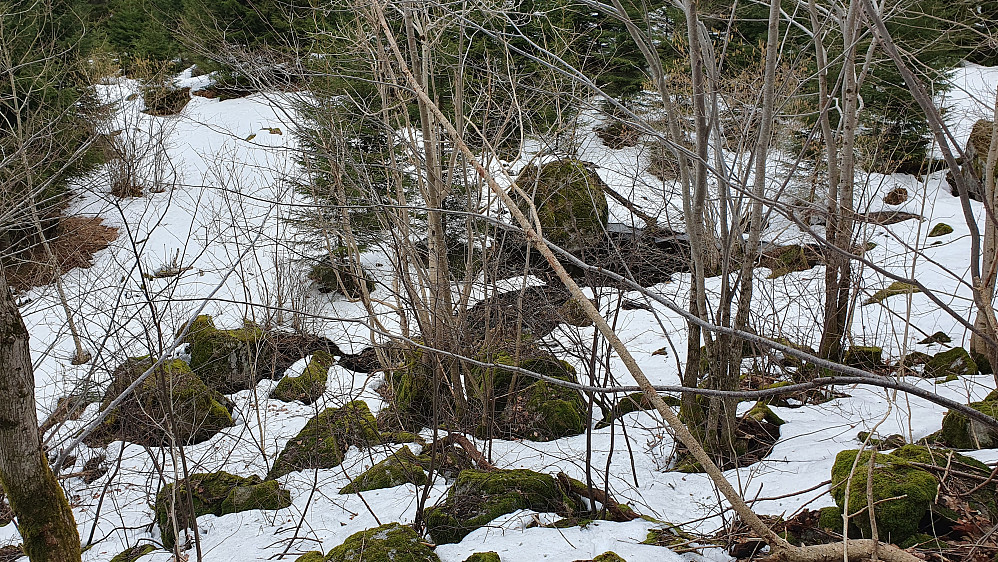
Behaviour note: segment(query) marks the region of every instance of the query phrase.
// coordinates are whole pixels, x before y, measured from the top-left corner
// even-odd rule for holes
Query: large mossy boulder
[[[359,400],[350,402],[339,408],[328,408],[308,421],[303,429],[287,443],[268,474],[267,479],[274,479],[292,472],[310,469],[323,469],[336,467],[342,462],[345,451],[351,446],[364,447],[381,443],[382,437],[378,430],[376,421],[365,402]]]
[[[998,447],[998,430],[984,425],[977,421],[973,420],[958,412],[950,410],[944,417],[941,430],[937,435],[938,439],[948,446],[963,449],[989,449]],[[993,418],[998,419],[998,390],[992,392],[981,401],[970,403],[969,406]]]
[[[285,377],[281,379],[270,395],[271,398],[285,402],[299,401],[307,405],[312,403],[319,399],[326,389],[329,368],[334,364],[335,360],[330,354],[324,351],[320,351],[312,355],[302,374],[296,377]]]
[[[961,347],[956,347],[951,349],[937,353],[930,359],[926,362],[924,373],[926,376],[937,377],[956,377],[976,374],[978,371],[978,366],[967,350]]]
[[[265,331],[256,326],[246,326],[242,328],[224,330],[216,328],[212,317],[208,315],[200,315],[193,321],[184,339],[188,346],[191,368],[208,386],[225,394],[232,393],[252,388],[273,369],[269,368],[274,359],[273,347]]]
[[[408,447],[404,447],[399,450],[352,480],[348,485],[341,489],[339,493],[344,494],[358,493],[378,489],[391,488],[409,483],[417,485],[424,485],[427,480],[425,471],[413,452]]]
[[[221,471],[212,473],[194,474],[178,483],[170,483],[163,487],[156,496],[155,512],[156,520],[161,532],[164,548],[171,549],[176,541],[172,514],[176,519],[176,527],[181,530],[190,528],[192,520],[203,515],[212,514],[218,516],[255,509],[272,510],[282,509],[291,505],[291,497],[289,492],[280,488],[276,481],[264,481],[257,476],[243,477]],[[193,503],[193,517],[189,506]],[[192,501],[188,502],[188,492]]]
[[[499,350],[484,351],[475,357],[476,361],[496,365],[492,367],[471,366],[464,378],[471,420],[478,424],[469,428],[479,435],[545,441],[583,433],[589,423],[588,409],[579,391],[506,369],[502,366],[517,367],[571,383],[578,383],[574,368],[547,352],[525,343],[520,347],[521,358],[518,363],[510,352]],[[395,368],[388,371],[385,384],[378,390],[390,405],[383,415],[410,432],[429,426],[435,419],[432,369],[425,365],[422,350],[412,349],[401,353]],[[445,412],[453,410],[453,406],[447,392],[438,392],[436,404]],[[492,419],[491,412],[495,414],[493,427],[487,427],[481,420]]]
[[[427,529],[434,541],[440,544],[460,542],[466,535],[503,515],[522,509],[544,512],[552,512],[568,516],[579,510],[576,502],[566,494],[554,477],[524,469],[491,471],[463,470],[447,493],[445,500],[437,506],[427,508],[424,513]]]
[[[609,208],[604,190],[606,186],[589,164],[576,159],[561,159],[536,166],[528,165],[516,180],[516,187],[532,199],[543,234],[548,240],[569,251],[578,251],[597,244],[604,239],[606,226],[609,218]],[[529,218],[528,205],[522,200],[519,207]]]
[[[899,544],[916,534],[938,491],[938,483],[934,474],[910,464],[908,460],[896,454],[877,454],[872,474],[872,496],[875,503],[875,516],[880,539]],[[872,451],[865,451],[855,463],[859,450],[846,450],[837,455],[832,470],[831,493],[839,509],[846,509],[846,498],[848,498],[848,512],[857,514],[852,520],[863,536],[868,538],[872,534],[868,511],[864,509],[868,504],[867,479]]]
[[[334,548],[323,558],[317,559],[326,562],[440,562],[439,558],[412,528],[394,522],[350,535],[342,544]]]
[[[208,440],[222,430],[235,425],[231,413],[233,406],[231,401],[205,384],[183,360],[173,359],[164,362],[115,408],[87,441],[90,446],[101,446],[117,439],[148,446],[158,446],[174,442],[183,445],[195,444]],[[129,358],[114,371],[112,382],[104,396],[101,407],[102,411],[110,407],[110,403],[155,363],[154,358]]]
[[[548,441],[583,433],[589,425],[588,409],[579,391],[542,380],[537,380],[524,388],[511,390],[499,417],[499,431],[505,437],[528,439],[534,441]],[[539,358],[523,361],[520,366],[531,371],[556,379],[574,383],[578,382],[574,368],[566,362],[550,358]]]

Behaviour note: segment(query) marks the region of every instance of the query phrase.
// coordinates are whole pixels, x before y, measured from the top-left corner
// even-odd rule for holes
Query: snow
[[[304,280],[301,249],[285,243],[297,234],[285,205],[305,200],[286,179],[296,173],[291,107],[286,97],[258,95],[222,102],[195,96],[178,117],[151,117],[142,113],[135,82],[121,80],[100,87],[103,97],[121,103],[114,129],[135,137],[142,149],[160,139],[164,150],[143,150],[143,175],[163,188],[129,200],[109,196],[107,175],[98,174],[80,186],[71,213],[101,216],[121,233],[111,247],[96,256],[94,267],[67,272],[64,283],[88,348],[102,350],[90,365],[71,366],[73,347],[53,287],[40,287],[21,296],[29,302],[21,309],[31,335],[40,419],[85,380],[100,386],[124,356],[169,351],[175,330],[191,317],[203,298],[216,291],[205,309],[221,327],[237,326],[246,318],[262,323],[300,324],[356,352],[372,338],[362,305],[311,291],[289,291],[287,282]],[[492,445],[493,463],[502,468],[525,468],[587,479],[586,448],[591,448],[589,477],[640,513],[709,533],[731,518],[719,509],[718,495],[705,475],[665,472],[673,441],[658,417],[638,411],[590,434],[544,443],[496,440]],[[788,497],[827,480],[836,453],[857,446],[856,433],[876,427],[878,432],[918,439],[938,430],[944,409],[921,399],[873,387],[841,387],[848,396],[819,405],[774,409],[786,422],[774,451],[761,463],[726,474],[762,514],[790,515],[805,504],[812,509],[834,504],[825,487]],[[419,506],[415,486],[339,496],[341,486],[399,446],[391,446],[349,450],[341,468],[289,474],[280,482],[292,492],[293,506],[276,512],[253,511],[198,520],[205,559],[219,562],[269,559],[285,551],[329,550],[353,533],[390,521],[412,522]],[[969,234],[958,200],[949,194],[942,172],[924,178],[863,174],[857,184],[858,206],[879,211],[883,193],[903,186],[913,195],[897,209],[923,215],[927,220],[863,227],[863,239],[877,243],[865,258],[892,274],[915,278],[935,291],[958,316],[972,321],[968,268]],[[383,406],[373,387],[378,381],[334,366],[326,394],[312,407],[268,400],[272,380],[232,396],[238,425],[184,451],[191,472],[225,470],[242,475],[264,474],[286,442],[319,410],[360,397],[376,412]],[[519,511],[436,551],[444,562],[459,562],[475,551],[495,550],[505,560],[578,561],[612,550],[629,560],[728,560],[723,551],[710,547],[697,556],[639,544],[657,524],[642,520],[625,523],[599,521],[566,530],[532,526],[553,516]],[[84,553],[85,561],[104,561],[139,541],[159,540],[150,505],[157,486],[153,461],[142,447],[114,442],[104,452],[80,447],[74,471],[95,454],[105,452],[113,470],[89,486],[74,477],[63,481],[84,541],[92,537],[96,545]],[[916,342],[940,329],[964,345],[970,336],[963,326],[922,293],[857,308],[852,328],[856,344],[879,344],[887,357],[897,358],[911,350],[936,351]],[[820,327],[816,303],[823,293],[822,267],[774,279],[759,269],[753,312],[761,329],[812,345]],[[653,384],[679,384],[678,372],[685,359],[685,323],[675,311],[653,302],[653,310],[621,311],[615,327]],[[580,156],[596,163],[605,182],[622,193],[640,198],[647,209],[668,207],[668,221],[679,215],[669,186],[641,171],[648,158],[639,147],[607,150],[592,133],[581,139]],[[967,65],[954,71],[953,88],[942,97],[954,135],[963,143],[975,119],[986,116],[998,82],[998,69]],[[978,400],[994,388],[994,378],[978,376],[945,383],[911,377],[908,382],[960,401]],[[682,307],[690,288],[688,274],[654,289]],[[860,285],[869,294],[892,281],[868,266],[860,270]],[[49,441],[59,443],[97,414],[92,404],[79,421],[67,422]],[[803,240],[799,231],[774,219],[767,236],[784,241]],[[157,452],[157,462],[168,475],[180,471],[176,451]],[[593,327],[574,339],[559,329],[550,338],[570,348],[591,339]],[[364,261],[379,279],[389,275],[382,255],[373,250]],[[792,182],[778,153],[771,164],[773,183]],[[925,238],[937,221],[952,225],[954,233],[938,239]],[[448,484],[438,477],[430,489],[427,506],[441,499]],[[620,359],[613,355],[610,370],[625,384],[632,384]],[[177,277],[146,278],[167,264],[184,270]],[[387,305],[378,305],[382,320],[390,331],[399,324]],[[19,540],[11,524],[0,529],[0,545]],[[200,88],[206,78],[191,78],[188,70],[178,84]],[[613,218],[630,221],[628,212],[611,200]],[[142,559],[157,562],[171,560],[169,553],[160,550]],[[998,450],[973,452],[975,457],[994,463]],[[709,294],[719,291],[720,278],[706,280]],[[509,164],[515,170],[541,148],[527,149],[522,162]],[[599,122],[584,113],[583,126],[590,128]],[[984,208],[975,202],[974,211],[981,222]],[[277,314],[288,306],[304,312]],[[608,313],[615,297],[601,302]],[[667,346],[666,357],[652,354]]]

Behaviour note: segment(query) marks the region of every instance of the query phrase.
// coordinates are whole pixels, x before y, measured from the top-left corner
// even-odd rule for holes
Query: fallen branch
[[[573,479],[563,472],[559,472],[557,478],[564,488],[574,494],[602,504],[610,515],[610,520],[617,522],[626,522],[641,518],[641,516],[635,512],[628,506],[621,504],[598,488],[591,488],[587,486],[579,480]]]

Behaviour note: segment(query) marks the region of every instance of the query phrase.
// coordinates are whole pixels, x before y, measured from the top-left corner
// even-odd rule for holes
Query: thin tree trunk
[[[32,562],[71,562],[81,560],[80,542],[72,512],[60,486],[50,469],[41,445],[34,394],[34,378],[28,342],[28,334],[8,286],[4,273],[0,269],[0,481],[16,517],[25,552]]]

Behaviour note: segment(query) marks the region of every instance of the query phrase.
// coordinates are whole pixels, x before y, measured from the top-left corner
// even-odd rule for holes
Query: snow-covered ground
[[[119,230],[119,239],[95,257],[94,267],[67,272],[64,283],[88,348],[102,350],[89,365],[71,366],[73,346],[53,287],[36,288],[21,296],[35,364],[39,417],[43,418],[84,380],[106,382],[109,373],[125,356],[158,352],[173,341],[174,331],[212,295],[205,308],[221,327],[236,327],[245,319],[302,325],[356,351],[371,341],[362,305],[298,287],[304,277],[299,247],[285,243],[297,233],[286,205],[306,200],[286,180],[295,173],[295,145],[287,100],[259,95],[224,102],[195,96],[178,117],[151,117],[142,113],[135,84],[125,80],[101,87],[104,97],[122,103],[115,127],[136,138],[160,138],[170,165],[158,167],[166,189],[131,199],[111,198],[103,174],[80,186],[70,213],[100,216]],[[644,515],[709,532],[721,525],[717,494],[706,476],[664,472],[673,441],[656,415],[637,411],[611,427],[548,443],[497,441],[491,447],[496,466],[586,477],[586,446],[591,446],[591,476]],[[945,410],[924,400],[876,388],[839,388],[849,396],[820,405],[774,409],[785,420],[780,441],[766,461],[727,474],[760,513],[789,515],[805,504],[812,509],[834,504],[826,488],[782,498],[828,479],[835,454],[858,445],[855,434],[879,424],[878,432],[918,439],[938,430]],[[267,560],[280,553],[330,549],[352,533],[390,521],[411,522],[417,510],[416,488],[410,485],[353,496],[336,493],[347,481],[389,454],[391,447],[350,451],[340,468],[287,475],[280,482],[292,492],[293,506],[276,512],[256,511],[198,518],[205,561]],[[866,259],[893,273],[914,278],[934,289],[957,314],[972,318],[968,273],[969,235],[958,200],[950,195],[942,172],[925,177],[863,175],[857,186],[860,207],[879,211],[883,194],[900,185],[913,195],[899,209],[926,217],[885,227],[864,226],[864,239],[876,243]],[[319,410],[360,396],[376,413],[382,404],[369,379],[334,366],[325,396],[312,407],[269,400],[272,380],[235,395],[237,425],[203,444],[184,448],[191,473],[224,470],[245,476],[265,473],[284,444]],[[142,447],[114,442],[104,452],[80,447],[75,471],[94,455],[105,452],[113,471],[89,486],[75,478],[63,479],[84,541],[94,541],[83,560],[104,562],[128,546],[159,537],[150,507],[157,487],[152,460]],[[505,560],[578,561],[612,549],[629,561],[691,559],[662,548],[639,544],[656,524],[641,520],[628,523],[596,522],[578,529],[526,528],[541,515],[517,512],[436,551],[444,562],[460,562],[473,552],[495,550]],[[950,334],[956,346],[970,338],[965,328],[922,293],[857,308],[853,326],[855,344],[879,344],[893,360],[911,350],[933,352],[939,348],[915,343],[938,330]],[[773,279],[758,270],[754,315],[759,330],[811,345],[819,332],[822,267]],[[654,310],[622,310],[615,327],[654,384],[676,384],[685,356],[685,324],[675,312],[655,303]],[[605,182],[622,193],[643,197],[643,207],[677,213],[674,198],[663,195],[662,183],[644,172],[648,157],[638,148],[607,150],[593,133],[581,139],[580,157],[596,163]],[[958,68],[944,101],[958,141],[964,142],[975,119],[986,116],[998,81],[998,69]],[[984,397],[994,386],[994,378],[977,376],[942,384],[918,378],[907,381],[963,402]],[[686,302],[690,278],[681,275],[653,289],[681,305]],[[860,284],[870,294],[892,281],[862,267]],[[68,423],[49,440],[55,444],[96,415],[96,403],[77,421]],[[772,221],[769,238],[801,240],[799,231]],[[927,240],[926,233],[939,221],[953,226],[953,234]],[[389,275],[374,251],[364,263],[377,276]],[[148,278],[166,264],[184,268],[178,277]],[[0,545],[19,540],[11,524],[0,529]],[[445,493],[447,484],[439,478],[432,487],[430,504]],[[631,385],[623,365],[613,357],[610,370]],[[178,470],[168,455],[156,454],[168,475]],[[728,560],[722,551],[707,548],[702,555],[711,560]],[[972,453],[988,463],[998,460],[998,450]],[[142,560],[166,562],[172,555],[159,550]],[[772,165],[774,184],[783,181],[778,154]],[[612,216],[625,221],[627,212],[611,201]],[[551,337],[571,347],[567,334],[558,330]],[[385,306],[384,323],[393,328],[396,321]],[[717,290],[720,279],[708,279],[708,290]],[[591,341],[591,327],[577,341]]]

